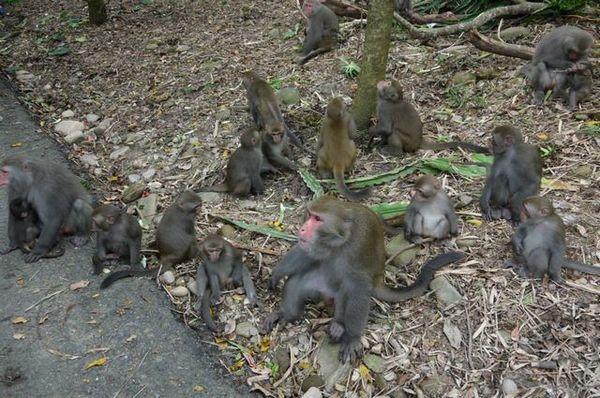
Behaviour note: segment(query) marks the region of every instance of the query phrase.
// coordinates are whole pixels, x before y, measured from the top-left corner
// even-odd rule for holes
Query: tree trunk
[[[88,7],[89,17],[90,22],[95,25],[100,25],[107,21],[107,12],[106,5],[104,0],[87,0]]]
[[[358,88],[353,101],[351,112],[354,117],[358,130],[367,130],[376,106],[376,83],[385,78],[389,50],[391,39],[394,4],[394,0],[370,0],[367,21],[367,27],[361,63],[361,70],[358,83]]]

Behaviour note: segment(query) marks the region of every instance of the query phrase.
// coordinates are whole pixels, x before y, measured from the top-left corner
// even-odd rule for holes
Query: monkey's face
[[[0,186],[8,186],[9,182],[9,171],[7,166],[5,166],[0,169]]]
[[[311,16],[314,10],[314,6],[311,0],[306,0],[303,5],[303,9],[305,14],[309,17]]]
[[[98,230],[108,231],[109,227],[110,229],[110,223],[109,225],[108,219],[101,214],[95,214],[92,216],[93,224],[93,229]]]
[[[403,93],[402,89],[399,84],[395,84],[391,81],[381,80],[377,85],[377,89],[379,97],[390,102],[400,102],[403,98]]]
[[[332,249],[338,248],[346,243],[350,237],[351,229],[351,221],[345,217],[345,210],[342,204],[334,200],[331,202],[324,202],[319,199],[308,207],[308,218],[300,229],[298,237],[300,247],[307,251],[310,256],[316,259],[324,258],[331,254]]]
[[[269,131],[268,136],[270,139],[274,144],[278,144],[282,142],[283,138],[283,132],[276,129],[274,130]]]

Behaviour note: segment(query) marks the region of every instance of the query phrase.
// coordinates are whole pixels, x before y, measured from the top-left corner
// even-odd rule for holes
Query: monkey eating
[[[220,330],[215,324],[210,313],[210,305],[219,302],[222,287],[232,283],[236,287],[243,286],[250,304],[254,306],[257,302],[256,290],[249,271],[242,261],[242,254],[222,237],[215,234],[209,234],[200,245],[200,256],[203,264],[198,267],[196,281],[197,291],[199,299],[196,308],[201,315],[209,329],[214,332]]]
[[[199,196],[192,191],[184,191],[177,199],[165,212],[157,228],[156,237],[156,246],[159,252],[160,261],[163,267],[148,270],[133,269],[117,271],[110,274],[101,284],[102,289],[108,287],[117,280],[128,277],[145,276],[155,277],[160,270],[164,272],[172,269],[174,265],[191,260],[199,255],[199,248],[196,240],[195,225],[195,219],[198,208],[201,206],[201,200]]]
[[[225,183],[202,189],[202,191],[229,192],[234,195],[242,197],[251,194],[261,195],[264,191],[264,183],[260,172],[276,172],[277,170],[269,163],[264,158],[261,148],[261,140],[260,133],[254,129],[250,129],[241,134],[240,141],[241,145],[231,156],[228,162],[226,170],[226,178]]]
[[[567,102],[570,109],[575,109],[578,103],[589,95],[591,91],[591,65],[588,56],[594,42],[593,36],[587,32],[577,27],[568,25],[557,28],[545,35],[536,47],[532,62],[524,66],[521,71],[527,78],[534,94],[534,103],[542,106],[546,91],[552,90],[552,97],[561,97]]]
[[[112,205],[105,204],[98,207],[92,212],[92,218],[96,235],[96,251],[92,258],[94,269],[94,274],[100,274],[104,266],[116,264],[121,259],[125,259],[132,268],[142,269],[140,262],[141,258],[140,254],[141,248],[142,230],[137,219],[133,216]],[[108,287],[110,283],[105,286],[103,281],[101,288]]]
[[[350,138],[355,132],[355,126],[351,115],[347,112],[346,107],[341,97],[335,97],[328,103],[326,114],[321,125],[320,134],[317,145],[317,165],[319,172],[323,178],[330,178],[332,173],[336,183],[337,189],[347,198],[354,201],[360,200],[368,197],[370,190],[366,189],[355,191],[350,190],[345,183],[344,178],[345,171],[351,169],[354,165],[356,157],[356,147],[354,143]]]
[[[303,10],[308,18],[308,23],[305,38],[303,44],[303,56],[297,60],[297,64],[302,65],[318,55],[331,51],[336,44],[339,27],[338,17],[333,11],[318,0],[305,0],[303,6]]]
[[[521,212],[521,222],[512,237],[512,245],[518,272],[521,276],[539,279],[548,274],[551,280],[557,283],[562,283],[561,268],[563,267],[600,276],[600,267],[595,267],[565,258],[566,251],[565,232],[563,221],[556,213],[550,200],[537,196],[530,196],[524,200]]]
[[[435,177],[429,175],[425,175],[418,178],[414,185],[412,198],[405,215],[404,222],[404,231],[406,239],[411,242],[417,242],[424,238],[444,239],[458,234],[458,227],[457,218],[454,208],[447,195],[443,190],[439,182]]]
[[[413,105],[404,99],[402,86],[396,79],[378,81],[377,88],[377,123],[369,129],[370,140],[368,146],[372,147],[374,138],[378,136],[381,138],[380,144],[383,152],[394,155],[399,155],[405,153],[412,153],[422,148],[436,150],[461,148],[474,153],[489,153],[489,148],[462,141],[453,141],[445,143],[435,143],[425,140],[423,136],[423,125],[420,117]]]
[[[341,343],[339,358],[342,362],[356,362],[362,355],[361,336],[366,326],[369,312],[369,300],[371,296],[389,302],[398,302],[422,295],[426,291],[435,271],[447,264],[458,261],[464,257],[463,252],[449,252],[433,258],[424,265],[417,279],[412,285],[401,288],[390,288],[384,283],[385,261],[384,230],[380,217],[370,209],[360,204],[343,202],[328,196],[322,196],[308,204],[308,218],[300,229],[298,243],[283,258],[273,270],[270,283],[271,288],[275,287],[279,280],[287,276],[280,308],[264,320],[264,331],[270,332],[277,323],[284,325],[301,317],[307,300],[334,301],[334,317],[329,329],[330,340]]]
[[[542,159],[536,147],[524,142],[522,134],[515,128],[509,124],[495,127],[492,133],[492,150],[494,159],[488,174],[480,200],[480,207],[484,218],[488,220],[504,218],[518,224],[522,204],[524,199],[537,193],[540,187],[542,171]]]
[[[3,161],[0,167],[0,186],[8,186],[8,199],[9,205],[14,200],[19,199],[27,201],[39,219],[40,230],[38,239],[30,252],[24,254],[23,258],[27,262],[34,262],[45,256],[55,257],[53,250],[59,240],[61,233],[72,235],[71,242],[76,246],[81,246],[87,243],[91,225],[91,216],[92,210],[89,196],[74,174],[64,165],[41,159],[31,159],[24,156],[8,156]],[[14,226],[18,221],[16,216],[9,211],[8,227],[9,251],[19,246]]]

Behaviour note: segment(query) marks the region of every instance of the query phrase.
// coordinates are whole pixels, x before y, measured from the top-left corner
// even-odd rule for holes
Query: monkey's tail
[[[208,187],[204,187],[199,189],[199,192],[229,192],[229,190],[226,184],[224,183],[220,184],[219,184]]]
[[[566,268],[594,275],[600,275],[600,267],[593,266],[577,261],[569,259],[565,259],[563,265]]]
[[[343,168],[339,167],[334,167],[333,172],[337,188],[343,195],[345,197],[352,201],[359,201],[367,198],[370,194],[370,189],[366,188],[357,191],[353,191],[348,188],[344,180],[344,172]]]
[[[441,254],[428,261],[423,267],[418,277],[412,285],[400,288],[391,288],[383,284],[374,288],[373,295],[375,298],[389,302],[398,302],[402,301],[423,295],[428,289],[429,284],[433,278],[434,272],[446,265],[460,260],[466,256],[463,252],[454,251]]]
[[[456,149],[461,148],[470,152],[473,153],[491,154],[491,150],[486,147],[477,145],[472,143],[460,141],[452,141],[445,143],[436,143],[428,141],[424,141],[422,147],[426,149],[440,150],[447,149],[455,150]]]
[[[201,316],[209,330],[213,332],[219,331],[213,320],[211,313],[210,306],[210,289],[206,289],[201,299]]]
[[[104,279],[101,284],[99,289],[104,289],[108,287],[116,281],[123,278],[132,277],[137,277],[150,276],[155,277],[159,269],[145,270],[135,270],[131,269],[129,270],[124,270],[113,272]]]

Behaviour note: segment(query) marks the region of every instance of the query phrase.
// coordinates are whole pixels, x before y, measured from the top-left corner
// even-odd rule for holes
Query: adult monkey
[[[370,148],[376,136],[380,136],[382,148],[384,152],[397,155],[415,152],[421,148],[437,150],[462,148],[470,152],[483,153],[490,153],[488,148],[462,141],[455,141],[444,143],[435,143],[425,140],[423,136],[423,125],[419,115],[413,105],[404,99],[402,86],[396,79],[378,81],[377,88],[377,124],[369,129],[370,139],[368,146]]]
[[[417,279],[412,285],[402,288],[390,288],[384,284],[385,261],[384,230],[380,216],[361,204],[343,202],[328,196],[323,196],[308,204],[309,218],[300,229],[298,244],[291,249],[273,270],[270,285],[273,289],[279,281],[287,275],[280,308],[265,319],[264,326],[265,331],[271,331],[277,323],[283,324],[296,320],[302,315],[305,302],[310,299],[333,300],[335,306],[334,317],[329,329],[329,335],[332,341],[341,343],[339,357],[342,362],[356,362],[362,355],[362,346],[360,339],[368,319],[370,296],[390,302],[398,302],[421,295],[426,291],[435,271],[445,265],[462,259],[465,253],[449,252],[434,258],[424,265]]]
[[[587,58],[594,42],[593,36],[580,28],[566,25],[555,29],[544,36],[537,46],[531,63],[524,66],[521,71],[528,79],[534,92],[534,100],[536,104],[541,105],[547,91],[553,90],[552,97],[559,96],[567,100],[570,108],[574,109],[579,101],[587,96],[591,90],[591,64]]]
[[[600,267],[595,267],[565,258],[566,248],[564,225],[561,218],[555,213],[553,205],[548,199],[537,196],[530,196],[524,200],[521,215],[522,222],[513,235],[512,242],[516,265],[520,266],[517,270],[521,276],[537,278],[542,278],[546,273],[554,282],[562,283],[561,268],[564,267],[591,274],[600,275]]]
[[[540,187],[542,171],[542,160],[536,147],[524,142],[522,134],[510,124],[495,127],[492,133],[492,150],[494,157],[493,163],[488,173],[484,188],[480,200],[480,207],[483,215],[487,220],[504,218],[518,224],[520,217],[521,207],[524,199],[537,193]]]
[[[34,262],[49,254],[57,243],[61,233],[72,234],[71,241],[75,246],[81,246],[87,243],[91,225],[91,217],[92,209],[89,196],[77,178],[66,166],[43,159],[31,159],[24,156],[17,155],[5,157],[0,168],[0,186],[8,185],[8,204],[17,199],[22,199],[28,201],[39,218],[41,225],[41,230],[39,238],[31,251],[23,256],[25,262]],[[8,228],[9,248],[0,253],[6,253],[19,246],[14,231],[15,216],[9,212]]]
[[[298,65],[303,65],[309,60],[319,55],[332,50],[337,40],[337,34],[339,30],[339,24],[337,15],[330,9],[318,0],[305,0],[303,6],[303,10],[308,18],[308,23],[305,38],[303,44],[303,56],[297,60]]]

